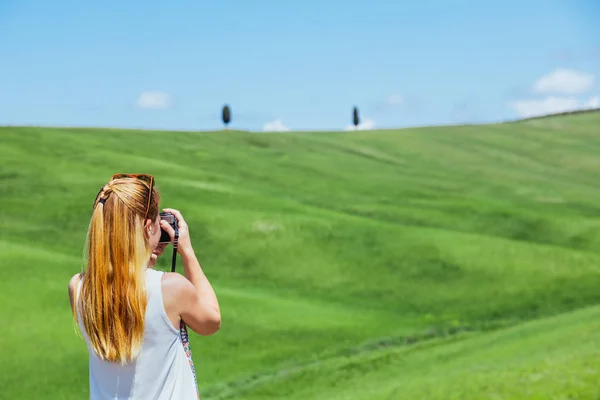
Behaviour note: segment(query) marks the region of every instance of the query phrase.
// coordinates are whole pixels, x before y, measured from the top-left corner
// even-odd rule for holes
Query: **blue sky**
[[[352,107],[358,105],[365,128],[488,122],[566,109],[600,106],[600,2],[592,0],[454,1],[345,0],[195,1],[189,0],[149,1],[0,0],[0,125],[106,126],[113,127],[167,129],[221,129],[220,110],[225,102],[232,107],[232,128],[250,129],[339,130],[350,124]]]

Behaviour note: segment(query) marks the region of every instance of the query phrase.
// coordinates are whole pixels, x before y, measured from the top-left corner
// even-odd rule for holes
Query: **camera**
[[[178,230],[178,225],[176,217],[171,213],[165,212],[167,213],[159,213],[160,219],[163,220],[167,221],[172,228],[177,232]],[[171,238],[168,233],[168,232],[161,228],[161,236],[159,242],[160,243],[169,243],[171,242]]]

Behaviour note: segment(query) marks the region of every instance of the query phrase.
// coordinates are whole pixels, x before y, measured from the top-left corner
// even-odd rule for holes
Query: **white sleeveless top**
[[[197,400],[194,376],[182,344],[180,333],[169,320],[164,308],[161,286],[163,272],[147,268],[146,279],[148,302],[145,317],[144,337],[142,347],[138,357],[134,363],[123,365],[104,361],[98,358],[90,346],[87,334],[80,317],[79,326],[88,348],[89,356],[89,378],[90,400]],[[81,285],[80,281],[77,291],[78,299]]]

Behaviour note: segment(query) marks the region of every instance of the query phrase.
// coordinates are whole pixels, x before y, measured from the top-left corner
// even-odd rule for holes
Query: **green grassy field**
[[[84,240],[94,195],[115,172],[145,172],[155,175],[165,206],[181,209],[189,224],[196,252],[220,299],[223,321],[221,332],[211,337],[191,337],[202,399],[598,399],[600,325],[600,215],[598,173],[600,166],[600,112],[494,125],[332,133],[165,132],[98,129],[0,128],[0,398],[82,399],[87,397],[87,351],[72,324],[67,295],[67,280],[81,269]],[[168,256],[158,266],[168,270]]]

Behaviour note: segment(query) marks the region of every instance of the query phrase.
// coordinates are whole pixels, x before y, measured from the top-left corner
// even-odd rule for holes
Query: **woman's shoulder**
[[[81,273],[76,273],[70,280],[68,286],[68,290],[71,306],[73,309],[74,300],[77,289],[78,286],[80,281],[81,281],[82,275]]]
[[[176,272],[166,272],[162,274],[161,283],[161,287],[163,306],[168,317],[175,330],[177,330],[180,320],[180,315],[187,306],[186,303],[187,302],[186,298],[189,297],[190,287],[191,287],[193,291],[193,286],[189,280],[184,276]]]
[[[195,295],[196,291],[192,283],[184,276],[176,272],[166,272],[163,274],[161,283],[163,298],[167,304],[173,302],[177,304],[181,304],[181,301]]]
[[[187,290],[191,285],[193,289],[193,286],[187,278],[180,274],[176,272],[165,272],[162,276],[162,280],[161,285],[164,293],[168,292],[175,294]]]

